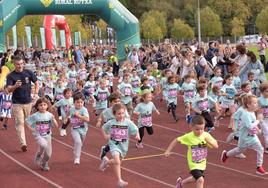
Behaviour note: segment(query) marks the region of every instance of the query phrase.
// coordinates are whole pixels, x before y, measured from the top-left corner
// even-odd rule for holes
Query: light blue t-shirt
[[[96,107],[94,107],[98,110],[101,109],[106,109],[108,106],[108,98],[110,94],[109,90],[107,89],[109,88],[101,89],[100,87],[98,88],[97,89],[94,95],[95,96],[96,96],[98,100],[96,102]]]
[[[177,104],[177,100],[178,92],[180,89],[179,85],[176,83],[172,83],[174,84],[167,84],[166,88],[167,92],[166,100],[168,101],[168,105],[169,104],[173,102],[176,106]]]
[[[70,125],[71,125],[73,130],[77,130],[81,135],[86,135],[88,128],[88,123],[83,121],[80,119],[74,116],[74,114],[77,110],[81,116],[89,117],[89,115],[88,110],[84,107],[80,108],[82,109],[76,109],[73,105],[70,110]]]
[[[237,91],[239,91],[241,88],[241,80],[239,76],[234,76],[233,79],[233,84]]]
[[[129,139],[130,135],[136,135],[138,131],[138,129],[136,125],[130,120],[129,119],[125,119],[123,122],[119,122],[115,119],[113,119],[104,124],[102,128],[106,133],[110,135],[110,138],[108,144],[109,144],[111,153],[116,151],[117,153],[118,151],[123,159],[126,155],[128,150],[129,143]]]
[[[256,127],[253,126],[253,124],[256,120],[256,117],[254,112],[249,112],[246,110],[245,109],[241,115],[241,127],[239,131],[239,135],[238,146],[240,148],[246,148],[257,143],[260,144],[260,141],[257,135],[256,134]]]
[[[27,117],[26,119],[27,125],[28,123],[31,127],[32,128],[36,130],[33,133],[34,136],[46,136],[51,134],[52,133],[51,129],[53,125],[53,121],[54,117],[52,113],[48,112],[43,113],[37,112]]]
[[[153,102],[150,102],[146,104],[147,103],[140,102],[142,103],[140,103],[135,107],[134,112],[138,112],[139,114],[138,121],[138,125],[139,129],[141,127],[151,127],[152,125],[152,112],[156,110],[156,108]]]
[[[128,103],[132,102],[132,98],[133,90],[131,84],[129,83],[122,82],[122,83],[118,85],[118,88],[121,94],[121,100],[123,104],[128,104]]]
[[[55,87],[55,91],[54,95],[55,99],[59,101],[59,100],[64,99],[64,95],[63,92],[65,88],[66,87],[57,87],[59,86]]]
[[[193,108],[201,111],[210,112],[210,108],[214,106],[215,106],[216,102],[217,101],[215,101],[209,96],[200,97],[200,95],[197,95],[194,100],[193,103]]]
[[[137,76],[135,77],[131,77],[131,82],[132,88],[134,93],[139,93],[140,91],[140,84],[141,82],[139,77]]]
[[[232,84],[230,85],[225,84],[221,89],[221,92],[223,92],[227,94],[227,96],[222,96],[220,99],[221,102],[225,104],[230,105],[234,104],[235,98],[236,93],[237,95],[237,90],[235,88]]]
[[[89,95],[93,95],[95,93],[96,89],[96,82],[94,81],[87,81],[84,86],[84,90],[88,92],[85,92],[89,94]]]
[[[220,89],[223,85],[223,78],[219,76],[218,78],[218,76],[214,76],[210,81],[210,82],[212,86],[212,89],[214,85],[215,87],[215,85],[219,87]]]
[[[64,118],[68,117],[66,116],[69,115],[71,106],[73,105],[73,98],[65,99],[66,98],[62,99],[55,103],[56,108],[57,107],[60,107],[61,111],[61,114],[63,118]]]
[[[258,98],[259,106],[261,107],[263,114],[265,120],[268,120],[268,98],[265,98],[262,96]]]
[[[184,95],[184,101],[185,103],[192,102],[195,96],[196,92],[196,88],[195,84],[191,83],[192,82],[188,83],[184,82],[181,87],[182,91],[183,89]]]

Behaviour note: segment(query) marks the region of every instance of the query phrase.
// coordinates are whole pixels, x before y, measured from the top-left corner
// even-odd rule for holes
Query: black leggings
[[[173,102],[169,104],[168,108],[171,110],[173,118],[176,120],[177,118],[176,114],[176,110],[177,104],[176,106]]]
[[[62,123],[62,129],[66,129],[70,122],[69,118],[66,123]]]
[[[212,118],[209,112],[202,112],[202,114],[201,114],[204,118],[206,122],[206,126],[207,128],[211,128],[214,127],[214,122],[213,124]]]
[[[137,142],[141,143],[144,135],[144,129],[146,128],[148,134],[151,135],[153,134],[153,130],[152,126],[150,127],[141,127],[139,128],[140,140]]]

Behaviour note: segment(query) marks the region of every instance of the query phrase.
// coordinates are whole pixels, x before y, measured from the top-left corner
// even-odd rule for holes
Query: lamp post
[[[197,11],[198,17],[198,44],[199,48],[201,44],[201,31],[200,16],[200,2],[199,1],[201,0],[198,0],[198,7]]]

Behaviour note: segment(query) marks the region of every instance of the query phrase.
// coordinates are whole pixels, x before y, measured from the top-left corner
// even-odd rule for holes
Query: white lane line
[[[163,181],[159,180],[154,178],[132,170],[124,167],[120,167],[124,170],[137,175],[150,180],[166,186],[169,187],[175,188],[174,187],[174,185],[172,185]],[[73,149],[73,146],[70,145],[57,139],[53,137],[52,139],[61,144],[69,148]],[[84,151],[81,151],[81,153],[82,153],[93,158],[97,160],[100,160],[99,157],[96,156]]]
[[[212,166],[213,166],[227,170],[228,170],[242,174],[253,177],[261,179],[268,180],[268,176],[267,178],[262,176],[257,175],[249,173],[235,169],[227,167],[213,163],[209,162],[206,163],[208,164]],[[163,152],[165,152],[165,149],[155,146],[148,144],[144,144],[143,142],[143,145],[159,150]],[[173,152],[173,154],[184,158],[188,158],[186,157],[188,156],[180,154]],[[136,140],[130,139],[130,141],[136,143]],[[96,130],[100,130],[99,129],[95,127],[90,127]]]
[[[11,156],[5,152],[1,149],[0,148],[0,152],[5,156],[14,162],[18,165],[20,166],[34,175],[50,184],[54,187],[58,188],[62,188],[63,187],[59,185],[43,176],[36,172],[31,169]]]
[[[174,132],[179,133],[185,134],[186,132],[181,131],[171,128],[162,126],[162,125],[157,124],[153,123],[154,126],[164,129],[169,130]],[[227,141],[217,140],[219,142],[224,143],[230,145],[237,146],[237,144],[227,143],[225,142]]]

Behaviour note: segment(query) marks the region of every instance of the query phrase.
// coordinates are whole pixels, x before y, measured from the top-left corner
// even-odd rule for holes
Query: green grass
[[[254,52],[258,59],[259,59],[259,57],[258,46],[256,45],[250,45],[252,46],[248,46],[248,50]],[[268,60],[268,48],[266,48],[266,60]]]

